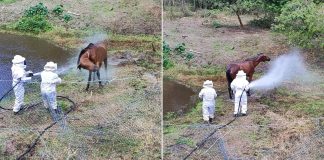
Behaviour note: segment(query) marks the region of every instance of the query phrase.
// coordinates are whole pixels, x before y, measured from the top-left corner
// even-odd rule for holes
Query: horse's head
[[[259,53],[258,56],[258,60],[262,62],[268,61],[272,60],[270,58],[262,53]]]

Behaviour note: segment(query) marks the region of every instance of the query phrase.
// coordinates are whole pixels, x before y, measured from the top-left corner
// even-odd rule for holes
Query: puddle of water
[[[42,71],[45,64],[49,61],[53,61],[58,64],[59,69],[63,67],[70,60],[72,56],[69,52],[48,42],[44,40],[32,37],[27,36],[15,35],[4,33],[0,33],[0,75],[1,73],[0,80],[0,96],[2,96],[7,90],[11,88],[11,72],[12,60],[14,56],[18,54],[23,56],[26,58],[27,66],[26,70],[32,70],[34,73]]]
[[[191,89],[185,86],[174,81],[169,80],[164,78],[163,83],[163,113],[164,115],[169,112],[186,112],[190,110],[190,106],[192,106],[197,98],[195,97],[199,96]]]

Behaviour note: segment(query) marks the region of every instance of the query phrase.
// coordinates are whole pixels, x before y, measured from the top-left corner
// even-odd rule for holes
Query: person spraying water
[[[13,107],[14,116],[15,115],[17,115],[21,108],[24,103],[24,95],[25,91],[24,87],[24,83],[30,80],[33,75],[34,74],[30,71],[26,72],[25,70],[26,66],[26,59],[23,57],[19,55],[15,55],[13,60],[12,61],[13,64],[11,68],[12,72],[12,76],[13,80],[12,84],[15,95],[15,103]]]
[[[246,79],[246,73],[242,70],[241,70],[237,73],[236,77],[231,84],[231,88],[234,92],[235,98],[234,113],[234,117],[238,117],[239,114],[242,113],[242,116],[246,116],[247,112],[247,95],[246,93],[249,89],[249,83]],[[240,110],[238,109],[241,108]]]

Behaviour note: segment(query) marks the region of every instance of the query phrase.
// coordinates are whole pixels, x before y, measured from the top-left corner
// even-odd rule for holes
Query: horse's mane
[[[259,53],[255,56],[250,58],[245,59],[245,61],[253,61],[257,60],[258,57],[259,59],[260,55],[264,54],[263,53]]]
[[[86,53],[87,50],[92,48],[94,45],[93,43],[89,43],[89,44],[86,48],[82,49],[79,55],[77,64],[78,66],[79,67],[76,68],[81,69],[80,65],[79,65],[81,56],[85,53]]]

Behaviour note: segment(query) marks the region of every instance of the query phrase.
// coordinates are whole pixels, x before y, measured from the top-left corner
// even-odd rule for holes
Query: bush
[[[51,24],[47,21],[46,17],[38,15],[30,17],[23,17],[20,19],[15,27],[16,30],[27,32],[30,32],[38,34],[38,33],[47,31],[51,29],[52,28]]]
[[[23,16],[30,17],[38,15],[42,16],[46,16],[48,15],[48,11],[47,7],[42,4],[44,3],[40,3],[35,6],[30,7],[29,9],[25,10],[24,14],[25,15]]]
[[[258,19],[254,19],[250,21],[249,20],[249,25],[254,27],[265,28],[271,28],[271,24],[272,25],[274,21],[273,18],[269,17],[265,17]]]
[[[276,17],[275,21],[275,25],[271,28],[275,31],[282,33],[287,36],[288,40],[293,43],[305,48],[320,47],[324,47],[324,37],[323,39],[324,31],[324,16],[322,12],[324,8],[324,3],[319,4],[317,5],[311,1],[298,0],[294,0],[289,2],[282,8],[282,12],[279,17]]]
[[[36,33],[37,34],[41,32],[45,32],[51,29],[52,27],[52,25],[48,22],[47,18],[48,14],[48,10],[46,6],[43,5],[43,3],[40,3],[35,6],[30,7],[29,9],[25,10],[24,15],[15,25],[15,29],[20,31]]]
[[[57,16],[61,16],[63,14],[64,10],[63,9],[63,5],[59,5],[55,6],[55,8],[51,11]]]
[[[70,21],[71,19],[72,21],[72,16],[68,14],[64,14],[63,17],[64,22],[66,22],[66,23]]]
[[[217,21],[213,21],[212,24],[213,27],[216,28],[220,28],[221,26],[221,24]]]
[[[163,67],[164,69],[168,69],[174,66],[174,65],[170,59],[169,58],[171,51],[171,50],[168,44],[164,41],[163,42]]]
[[[190,51],[186,53],[185,57],[186,61],[189,61],[193,59],[194,57],[194,56],[193,52]]]
[[[177,44],[174,50],[176,51],[176,53],[181,55],[185,52],[186,48],[185,43],[179,43],[181,44]]]

